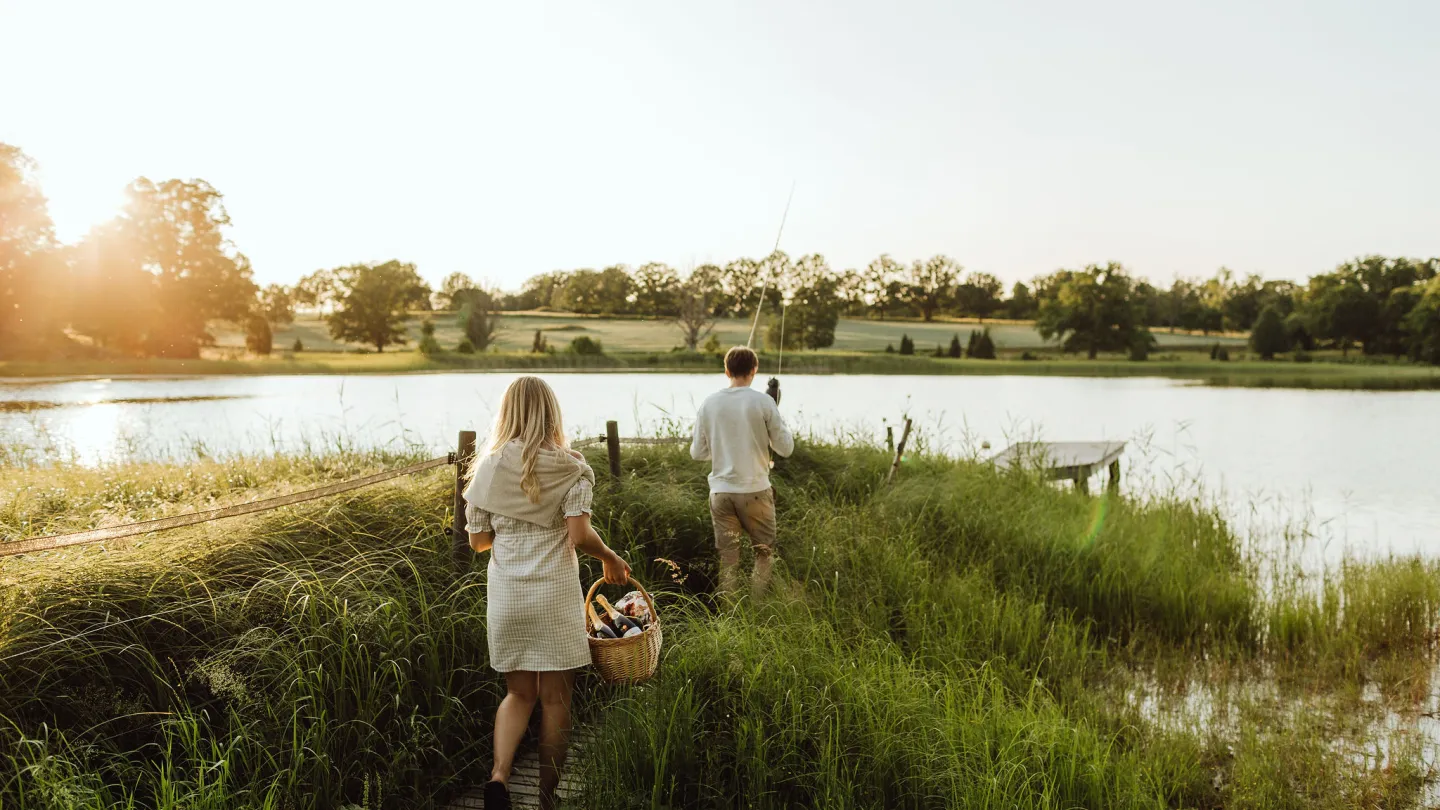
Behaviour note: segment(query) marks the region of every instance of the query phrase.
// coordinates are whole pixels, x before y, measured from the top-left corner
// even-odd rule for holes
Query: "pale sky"
[[[210,2],[206,0],[0,0],[0,138],[36,158],[61,238],[74,239],[115,211],[123,186],[136,176],[206,178],[225,195],[236,244],[253,260],[258,282],[289,282],[318,268],[394,257],[414,262],[432,282],[457,269],[512,289],[535,272],[657,260],[677,266],[768,254],[792,180],[797,189],[781,247],[792,255],[820,251],[838,269],[863,266],[883,251],[905,260],[941,252],[1008,282],[1063,268],[1115,259],[1157,281],[1230,269],[1300,279],[1360,254],[1440,256],[1440,3],[1229,0],[1206,2],[869,2],[742,0],[738,2]]]

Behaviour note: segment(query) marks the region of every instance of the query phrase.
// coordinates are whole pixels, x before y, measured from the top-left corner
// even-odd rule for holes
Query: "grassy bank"
[[[1370,390],[1440,390],[1440,368],[1399,363],[1248,361],[1214,362],[1199,353],[1165,356],[1143,362],[1131,362],[1117,357],[1094,360],[1051,355],[1030,361],[1008,356],[995,360],[941,359],[930,356],[824,351],[786,353],[783,371],[788,374],[963,375],[1019,375],[1089,377],[1161,377],[1222,386]],[[714,354],[682,352],[614,352],[602,355],[580,355],[565,353],[496,352],[472,355],[449,353],[428,357],[412,351],[380,353],[311,352],[262,358],[181,360],[163,359],[132,359],[46,362],[0,361],[0,378],[25,379],[138,376],[309,374],[380,374],[470,371],[717,372],[721,361]],[[762,372],[769,374],[775,366],[775,355],[762,355]]]
[[[917,456],[892,488],[880,488],[888,459],[879,448],[805,445],[777,470],[782,570],[774,600],[718,607],[709,596],[715,576],[702,469],[676,447],[628,451],[626,479],[597,498],[596,525],[658,591],[667,629],[661,673],[649,686],[624,691],[582,682],[579,710],[604,741],[591,760],[585,809],[703,807],[1417,807],[1429,775],[1422,746],[1407,731],[1426,704],[1440,596],[1440,571],[1417,560],[1353,565],[1303,583],[1281,561],[1252,558],[1215,514],[1196,504],[1092,500],[1021,475]],[[435,473],[308,506],[129,543],[0,562],[0,808],[416,807],[483,778],[498,679],[485,664],[483,571],[448,568],[448,475]],[[0,534],[20,536],[240,499],[245,488],[275,489],[354,475],[405,459],[358,454],[86,470],[42,467],[1,469]]]

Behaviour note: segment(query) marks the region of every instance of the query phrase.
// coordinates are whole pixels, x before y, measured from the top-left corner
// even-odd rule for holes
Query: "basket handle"
[[[594,582],[587,593],[585,601],[585,607],[592,622],[591,628],[597,627],[603,623],[594,606],[594,598],[599,588],[605,581],[603,577]],[[643,595],[650,609],[652,618],[652,625],[659,626],[659,614],[652,597],[642,584],[632,577],[628,577],[629,584],[635,586]]]

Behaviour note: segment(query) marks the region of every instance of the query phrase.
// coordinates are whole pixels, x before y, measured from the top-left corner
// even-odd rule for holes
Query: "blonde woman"
[[[576,550],[602,560],[606,582],[623,585],[629,578],[630,567],[604,543],[590,524],[594,473],[579,453],[568,448],[558,402],[551,388],[538,377],[521,376],[506,389],[486,450],[477,457],[465,494],[467,529],[472,550],[491,553],[488,569],[487,616],[490,665],[506,677],[507,693],[497,710],[494,731],[494,766],[484,794],[487,810],[510,807],[508,784],[515,754],[537,699],[541,705],[540,766],[540,807],[551,809],[568,745],[571,699],[575,670],[590,663]]]

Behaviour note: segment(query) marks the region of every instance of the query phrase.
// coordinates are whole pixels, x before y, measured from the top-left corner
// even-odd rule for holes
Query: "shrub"
[[[949,357],[954,358],[962,358],[962,348],[957,334],[952,336],[949,348]]]
[[[893,344],[887,344],[885,351],[887,353],[891,353],[891,354],[895,353],[895,348]]]
[[[569,343],[568,352],[579,355],[603,355],[604,353],[601,341],[593,339],[591,337],[582,335],[575,338]]]
[[[705,352],[714,354],[720,352],[721,345],[717,334],[712,333],[707,339],[702,347]]]
[[[297,338],[294,342],[292,346],[292,351],[298,353],[303,352],[305,348],[303,343],[301,339]]]
[[[270,355],[273,348],[273,334],[269,322],[262,314],[256,313],[248,317],[246,324],[245,342],[247,350],[258,355]]]
[[[1153,335],[1147,330],[1142,329],[1134,333],[1129,349],[1128,359],[1132,361],[1146,361],[1150,353],[1157,345]]]
[[[1264,360],[1272,360],[1276,354],[1281,354],[1289,350],[1291,343],[1291,336],[1287,331],[1285,324],[1274,308],[1266,306],[1260,313],[1252,329],[1249,346]]]
[[[907,334],[903,334],[900,343],[899,354],[904,355],[914,355],[914,344],[913,340]]]
[[[987,326],[983,331],[972,331],[970,337],[967,349],[968,356],[975,359],[995,359],[996,353],[994,342],[990,335],[990,330]]]
[[[1027,350],[1022,353],[1020,359],[1023,361],[1033,361],[1038,359],[1038,357],[1028,350]]]
[[[435,329],[433,322],[427,319],[422,324],[422,338],[418,345],[418,351],[424,355],[429,356],[440,354],[443,350],[434,335]]]
[[[548,342],[541,330],[537,329],[533,337],[531,353],[545,353],[548,349]]]
[[[456,350],[458,353],[467,354],[472,354],[475,352],[475,348],[471,341],[467,338],[463,338],[459,343]]]
[[[942,345],[937,343],[933,356],[936,358],[943,358],[947,357],[947,353],[945,349]]]

